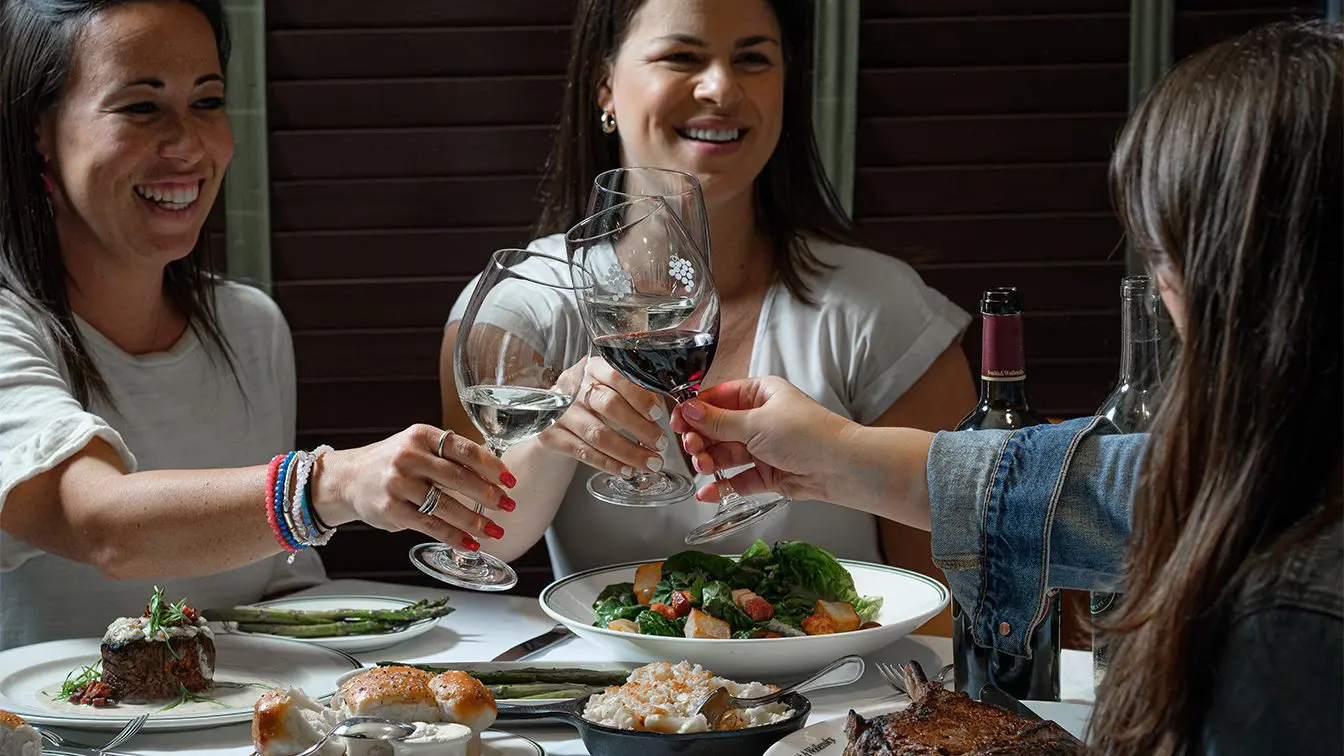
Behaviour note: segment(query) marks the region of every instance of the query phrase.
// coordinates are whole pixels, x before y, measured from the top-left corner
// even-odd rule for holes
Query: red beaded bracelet
[[[268,463],[264,501],[266,509],[268,523],[278,543],[288,552],[294,552],[293,548],[285,538],[278,521],[275,510],[275,488],[277,480],[279,467],[285,458],[287,454],[278,454]]]

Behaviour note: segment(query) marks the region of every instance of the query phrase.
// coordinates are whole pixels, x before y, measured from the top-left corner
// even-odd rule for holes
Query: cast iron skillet
[[[575,726],[591,756],[677,756],[687,754],[698,756],[760,756],[780,739],[804,726],[811,709],[810,701],[799,693],[790,693],[780,700],[795,713],[787,720],[769,725],[737,730],[682,734],[669,734],[616,729],[591,722],[583,718],[582,713],[591,695],[552,704],[499,706],[497,720],[502,723],[542,719],[558,719]]]

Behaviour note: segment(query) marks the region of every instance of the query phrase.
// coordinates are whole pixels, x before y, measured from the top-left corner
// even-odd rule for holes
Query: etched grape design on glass
[[[458,329],[454,360],[454,371],[459,397],[468,415],[492,452],[500,457],[511,447],[544,431],[557,422],[574,400],[580,381],[563,377],[569,367],[567,343],[555,333],[554,312],[574,306],[576,286],[582,286],[583,274],[573,275],[569,261],[530,250],[507,249],[496,251],[478,281]],[[415,565],[438,579],[460,587],[490,591],[506,590],[517,583],[517,575],[505,562],[491,555],[443,545],[421,545],[412,550]]]
[[[697,395],[714,359],[719,331],[719,301],[707,257],[687,232],[673,208],[660,197],[649,197],[611,206],[582,221],[565,235],[572,271],[593,285],[575,293],[595,350],[627,379],[652,391],[663,393],[680,403]],[[721,503],[715,516],[686,535],[688,545],[717,540],[782,510],[790,501],[782,496],[742,497],[721,474],[715,475]],[[652,328],[647,310],[658,303],[673,303],[685,313],[676,320],[664,320]],[[641,307],[612,308],[613,301],[641,303]]]

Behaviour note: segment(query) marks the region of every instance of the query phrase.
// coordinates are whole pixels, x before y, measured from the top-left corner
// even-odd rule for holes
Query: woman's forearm
[[[578,469],[578,462],[572,458],[546,450],[537,439],[533,438],[515,446],[504,455],[504,462],[517,477],[518,483],[509,493],[517,505],[514,512],[492,512],[491,516],[505,531],[504,538],[482,544],[483,549],[506,561],[511,561],[523,555],[541,540],[554,518]]]
[[[926,471],[933,433],[905,428],[867,427],[850,423],[840,433],[837,443],[822,446],[830,450],[828,468],[835,471],[827,491],[833,491],[832,500],[875,515],[927,531],[930,527],[929,493]]]

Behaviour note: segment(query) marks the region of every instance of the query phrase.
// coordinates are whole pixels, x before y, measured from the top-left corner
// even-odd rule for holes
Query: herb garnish
[[[51,696],[55,700],[67,700],[78,691],[101,679],[101,659],[92,664],[74,669],[67,676],[59,692]]]
[[[174,604],[165,602],[162,589],[155,585],[154,592],[146,609],[145,616],[147,620],[145,630],[146,640],[152,640],[160,632],[164,633],[164,641],[175,659],[180,657],[171,644],[171,637],[167,632],[167,628],[195,626],[197,612],[187,606],[185,599]]]
[[[211,698],[198,695],[189,692],[181,682],[178,683],[180,692],[178,699],[159,710],[162,711],[167,711],[187,703],[210,703],[225,708],[229,708],[228,704]]]

